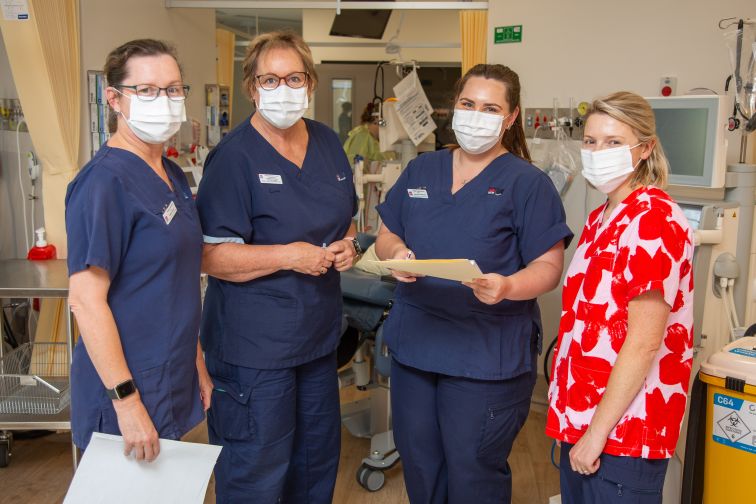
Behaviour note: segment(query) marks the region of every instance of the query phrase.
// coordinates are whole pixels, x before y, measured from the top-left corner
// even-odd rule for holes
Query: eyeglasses
[[[160,91],[164,91],[166,96],[173,101],[182,101],[189,95],[190,85],[174,85],[163,88],[156,86],[143,84],[141,85],[115,85],[114,88],[121,89],[129,89],[133,90],[136,97],[141,101],[154,101],[159,96]]]
[[[297,89],[303,87],[306,83],[309,77],[308,73],[304,72],[294,72],[284,77],[281,77],[275,74],[264,74],[255,76],[256,79],[261,87],[266,90],[271,90],[275,89],[279,86],[281,81],[285,81],[287,86],[293,89]]]

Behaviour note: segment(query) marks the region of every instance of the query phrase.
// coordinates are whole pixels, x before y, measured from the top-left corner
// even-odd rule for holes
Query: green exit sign
[[[522,40],[522,25],[515,25],[511,26],[507,26],[495,27],[494,32],[494,44],[511,43],[520,43]]]

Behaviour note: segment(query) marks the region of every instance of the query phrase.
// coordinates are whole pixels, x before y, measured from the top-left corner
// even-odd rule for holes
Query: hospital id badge
[[[166,225],[170,224],[177,212],[177,208],[174,202],[172,200],[167,206],[164,211],[162,215]]]
[[[271,184],[282,185],[283,183],[281,175],[271,174],[259,174],[260,183],[265,184]]]
[[[416,188],[418,189],[407,189],[408,194],[410,198],[415,198],[428,199],[428,194],[426,189],[420,188]]]

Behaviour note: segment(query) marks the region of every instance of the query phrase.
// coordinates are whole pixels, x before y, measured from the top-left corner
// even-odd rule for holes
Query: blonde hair
[[[294,32],[286,30],[265,33],[258,36],[250,42],[242,65],[243,85],[245,93],[251,101],[254,91],[255,79],[259,58],[270,49],[294,49],[300,57],[308,77],[307,85],[310,92],[314,90],[317,84],[317,76],[311,50],[302,37]]]
[[[655,142],[651,153],[647,159],[641,160],[630,179],[632,187],[652,185],[661,188],[666,187],[668,178],[669,166],[660,141],[656,134],[655,115],[649,103],[643,97],[631,92],[619,91],[593,101],[586,116],[586,121],[592,114],[604,114],[630,127],[641,143],[648,143]]]

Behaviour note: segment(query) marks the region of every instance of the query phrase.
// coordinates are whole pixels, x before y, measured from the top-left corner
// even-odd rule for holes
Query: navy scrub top
[[[304,242],[319,246],[342,239],[347,232],[358,207],[350,165],[335,133],[328,127],[315,121],[305,120],[309,138],[306,155],[301,169],[278,153],[247,120],[229,133],[209,155],[199,189],[197,202],[205,243],[230,243],[268,245]],[[279,369],[307,363],[334,351],[340,338],[342,305],[339,273],[331,267],[327,273],[319,277],[284,270],[246,282],[232,282],[210,277],[203,307],[201,334],[203,348],[208,354],[229,364],[258,369]]]
[[[108,294],[108,303],[115,319],[126,360],[144,404],[161,438],[178,439],[204,419],[204,413],[200,399],[196,365],[200,312],[200,272],[202,237],[195,205],[183,171],[167,158],[163,158],[163,165],[174,187],[175,192],[139,157],[126,150],[103,146],[68,186],[66,198],[66,226],[68,238],[68,267],[70,276],[93,265],[108,271],[111,283]],[[80,337],[74,349],[71,373],[71,418],[74,443],[85,449],[93,431],[120,434],[112,404]],[[172,202],[178,211],[168,225],[162,215]]]
[[[484,273],[514,274],[563,239],[568,246],[573,235],[565,222],[565,213],[558,194],[548,176],[526,161],[510,153],[497,157],[477,176],[452,195],[452,151],[443,150],[422,155],[409,164],[378,209],[385,226],[404,241],[418,259],[474,259]],[[541,319],[536,300],[516,301],[505,300],[493,306],[479,302],[470,288],[456,282],[424,276],[411,284],[398,283],[395,303],[385,324],[384,334],[393,357],[401,363],[426,371],[485,380],[509,379],[531,370],[532,338],[538,338],[537,347],[540,352]]]

